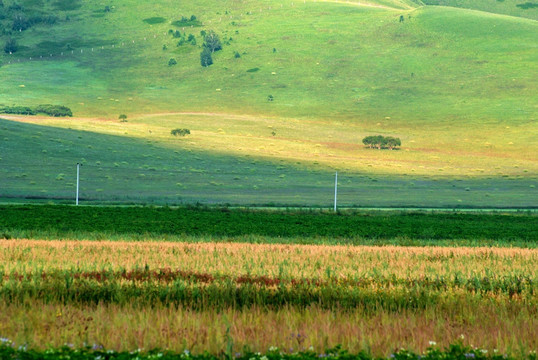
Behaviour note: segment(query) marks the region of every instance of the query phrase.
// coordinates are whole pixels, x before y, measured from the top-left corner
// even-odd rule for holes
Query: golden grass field
[[[0,302],[0,334],[18,343],[26,343],[35,348],[68,345],[99,344],[108,349],[124,350],[161,348],[182,351],[220,353],[231,338],[238,353],[247,347],[254,351],[266,351],[272,346],[297,350],[313,347],[318,352],[338,344],[351,351],[365,350],[383,356],[401,347],[423,351],[433,340],[441,347],[457,341],[487,349],[516,354],[534,349],[538,346],[537,297],[531,285],[521,296],[510,296],[500,293],[483,294],[460,287],[450,287],[444,290],[443,301],[420,308],[403,309],[397,312],[385,309],[339,308],[326,309],[313,305],[303,309],[291,306],[276,309],[259,307],[192,310],[187,307],[162,304],[149,305],[104,303],[93,304],[45,302],[38,299],[28,299],[22,303]],[[369,287],[371,291],[397,292],[401,285],[376,285],[382,279],[418,281],[427,277],[450,278],[457,276],[462,279],[520,277],[537,278],[538,249],[486,248],[332,246],[145,242],[0,240],[0,271],[5,275],[15,273],[40,275],[60,268],[76,271],[172,268],[216,275],[238,276],[247,274],[283,278],[328,278],[363,277],[375,280]]]
[[[4,272],[23,272],[42,269],[118,270],[122,269],[129,270],[146,266],[153,268],[170,268],[225,275],[249,274],[299,278],[326,278],[328,273],[341,277],[370,277],[374,276],[403,278],[436,277],[449,277],[455,274],[465,277],[475,277],[525,275],[534,278],[538,276],[538,253],[537,249],[480,247],[412,247],[390,246],[377,247],[371,246],[295,245],[228,243],[132,242],[80,241],[0,240],[0,262]]]
[[[133,116],[126,124],[110,118],[86,118],[64,119],[7,115],[2,117],[28,123],[143,139],[166,148],[210,152],[216,154],[243,156],[247,154],[253,158],[268,160],[280,160],[309,168],[334,169],[343,171],[401,175],[436,176],[508,177],[513,178],[533,176],[538,172],[538,162],[534,154],[535,142],[532,135],[536,127],[532,122],[510,126],[503,124],[490,124],[482,126],[470,126],[463,132],[452,131],[450,124],[430,124],[427,128],[386,119],[376,123],[359,121],[351,123],[316,119],[311,120],[216,113],[171,113]],[[381,151],[364,147],[361,139],[373,133],[377,133],[401,137],[402,149],[395,151]],[[189,128],[192,135],[179,139],[171,135],[170,131],[176,128]]]

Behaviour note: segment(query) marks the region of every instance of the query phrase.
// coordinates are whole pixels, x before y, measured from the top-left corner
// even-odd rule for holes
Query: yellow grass
[[[28,300],[24,305],[0,301],[0,336],[38,348],[68,344],[79,346],[96,343],[110,349],[123,350],[162,348],[183,351],[220,353],[227,348],[227,327],[236,351],[241,352],[245,345],[254,351],[265,351],[272,346],[296,350],[311,346],[319,352],[339,344],[350,351],[371,350],[374,354],[386,356],[394,349],[402,347],[422,351],[433,341],[444,347],[464,336],[464,343],[513,354],[538,348],[538,319],[536,315],[536,295],[528,291],[523,299],[495,293],[467,296],[464,288],[451,288],[443,297],[462,300],[446,306],[442,297],[439,302],[422,308],[396,312],[388,310],[338,309],[326,310],[315,306],[304,309],[289,307],[271,310],[258,308],[217,310],[207,309],[199,311],[165,304],[141,305],[134,302],[127,306],[112,304],[86,305],[46,304],[39,300]],[[513,248],[479,248],[334,246],[206,243],[74,241],[0,240],[0,272],[32,273],[57,269],[97,270],[102,269],[165,268],[236,276],[244,274],[292,277],[325,278],[329,276],[419,279],[425,277],[482,277],[525,276],[535,280],[538,270],[538,250]],[[401,285],[391,285],[387,288],[376,287],[375,280],[371,291],[401,291]]]
[[[152,269],[169,267],[175,269],[227,275],[243,274],[313,278],[327,278],[327,276],[358,277],[394,276],[398,278],[443,277],[452,277],[456,274],[465,277],[483,277],[521,275],[536,278],[538,274],[538,250],[513,248],[478,248],[408,247],[386,246],[382,247],[352,246],[288,245],[221,243],[134,242],[80,241],[0,240],[0,270],[21,272],[51,269],[130,269],[148,266]]]
[[[358,171],[372,173],[442,176],[528,176],[538,173],[538,162],[535,156],[536,142],[530,136],[537,128],[532,122],[509,127],[499,124],[468,127],[464,133],[452,131],[449,125],[431,124],[426,127],[419,127],[390,119],[349,123],[315,119],[300,119],[213,113],[171,113],[133,116],[127,123],[121,123],[116,119],[79,118],[63,119],[40,117],[8,116],[3,117],[37,124],[123,136],[150,139],[163,147],[187,149],[239,156],[247,154],[266,160],[282,160],[320,168],[333,168],[344,171]],[[401,137],[403,147],[398,151],[366,149],[361,142],[363,136],[379,134]],[[173,128],[189,128],[192,135],[179,139],[169,134]]]
[[[257,308],[246,311],[226,310],[219,312],[208,310],[199,312],[181,308],[156,306],[151,308],[125,307],[115,305],[81,306],[34,303],[22,305],[7,305],[0,302],[0,335],[6,336],[19,344],[26,343],[33,347],[42,348],[49,346],[99,344],[109,349],[123,350],[163,348],[179,351],[187,349],[195,353],[210,352],[216,354],[226,349],[226,331],[229,326],[235,351],[242,351],[245,345],[254,351],[265,351],[272,346],[277,346],[288,351],[311,347],[321,353],[327,348],[340,344],[351,351],[370,349],[377,355],[388,355],[390,351],[401,347],[424,351],[430,341],[436,341],[439,346],[445,346],[458,340],[464,335],[463,343],[503,352],[518,352],[521,339],[525,339],[525,350],[538,348],[538,320],[534,314],[523,308],[508,312],[492,304],[483,306],[458,309],[452,314],[446,314],[432,309],[416,312],[409,311],[398,313],[380,311],[374,315],[367,315],[358,310],[351,310],[346,312],[325,310],[315,307],[309,308],[303,311],[290,308],[269,311]]]

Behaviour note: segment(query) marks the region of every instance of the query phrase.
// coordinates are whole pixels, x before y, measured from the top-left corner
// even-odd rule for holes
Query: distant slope
[[[62,104],[72,108],[76,118],[66,121],[47,120],[48,125],[145,139],[158,133],[164,143],[170,142],[170,129],[188,127],[194,132],[188,141],[173,144],[183,150],[202,151],[234,157],[246,154],[270,161],[279,161],[307,167],[371,173],[470,176],[520,177],[530,178],[538,173],[537,151],[538,111],[538,22],[531,19],[446,6],[421,6],[419,1],[397,0],[346,1],[236,0],[159,1],[117,0],[111,5],[89,2],[23,0],[28,9],[43,4],[39,11],[52,11],[59,19],[54,23],[36,23],[24,31],[12,31],[12,17],[0,20],[4,27],[1,44],[11,35],[21,46],[14,54],[0,53],[0,104],[13,105]],[[361,146],[362,137],[377,134],[401,137],[402,151],[370,151]],[[223,50],[213,54],[214,65],[201,67],[202,32],[214,30],[222,40]],[[196,23],[181,23],[182,16],[188,19],[195,15]],[[129,122],[120,124],[117,116],[127,114]],[[5,6],[11,7],[13,2],[4,0]],[[44,119],[24,120],[39,123]],[[178,64],[168,65],[173,58]]]
[[[538,1],[534,0],[529,1],[527,0],[420,0],[426,5],[433,5],[446,6],[471,9],[495,13],[528,18],[531,19],[538,20]]]
[[[124,131],[136,131],[136,126],[128,127],[116,122],[109,122],[108,129],[117,130],[118,135],[109,135],[92,132],[8,121],[0,119],[0,201],[57,201],[73,204],[75,194],[76,162],[82,163],[81,171],[80,194],[82,204],[103,203],[155,203],[159,204],[202,203],[206,204],[219,203],[269,205],[332,206],[334,191],[334,170],[317,169],[292,162],[261,160],[249,154],[229,156],[210,151],[189,148],[189,143],[204,137],[203,131],[193,130],[192,137],[180,139],[169,136],[164,140],[157,134],[146,133],[149,139],[131,138],[124,136]],[[455,179],[451,177],[373,176],[342,170],[339,174],[339,190],[338,201],[341,206],[410,206],[443,207],[487,206],[500,207],[523,207],[536,206],[535,188],[538,179],[508,177]]]
[[[180,8],[171,1],[144,3],[132,0],[121,0],[108,12],[103,12],[103,6],[81,1],[81,8],[66,13],[70,20],[53,26],[37,25],[28,33],[14,34],[21,44],[21,50],[13,55],[2,54],[0,67],[2,104],[60,103],[69,106],[79,115],[116,116],[123,112],[146,113],[161,111],[218,111],[283,116],[377,122],[389,116],[393,122],[424,124],[433,122],[472,123],[492,120],[513,123],[529,122],[535,118],[538,89],[536,74],[538,24],[534,21],[450,8],[423,7],[413,11],[405,11],[322,2],[218,2],[211,0],[185,2]],[[214,29],[223,38],[224,50],[214,55],[215,64],[208,68],[200,67],[201,30]],[[179,17],[197,15],[204,26],[192,28],[172,25]],[[178,39],[169,34],[169,29],[196,37],[196,45],[187,44],[177,47]],[[150,24],[143,19],[163,18],[161,23]],[[167,66],[171,57],[179,63],[175,66]],[[271,94],[275,101],[267,100]]]

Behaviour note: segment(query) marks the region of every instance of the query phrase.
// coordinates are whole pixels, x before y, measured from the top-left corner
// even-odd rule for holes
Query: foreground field
[[[512,354],[526,354],[538,346],[536,284],[538,251],[529,249],[477,248],[419,248],[285,245],[158,243],[10,240],[2,240],[0,244],[0,309],[0,334],[20,344],[25,343],[34,348],[72,344],[93,343],[115,350],[149,349],[156,347],[184,351],[220,353],[232,342],[237,352],[266,351],[273,345],[294,351],[312,347],[318,352],[339,344],[352,351],[366,350],[378,355],[387,355],[391,350],[403,347],[422,352],[432,340],[443,346],[464,338],[464,343]]]

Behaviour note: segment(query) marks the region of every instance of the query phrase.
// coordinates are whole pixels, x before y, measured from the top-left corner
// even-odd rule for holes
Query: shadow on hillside
[[[172,150],[152,141],[23,123],[0,119],[0,199],[10,202],[36,202],[49,201],[69,203],[74,202],[76,183],[76,163],[81,162],[80,191],[81,203],[104,204],[179,204],[188,203],[272,206],[309,206],[332,207],[334,199],[334,172],[309,169],[281,161],[272,162],[248,156],[237,157],[206,152],[181,149]],[[424,178],[405,176],[378,176],[365,174],[338,172],[338,206],[380,207],[532,207],[538,203],[535,186],[536,179],[484,178]]]

